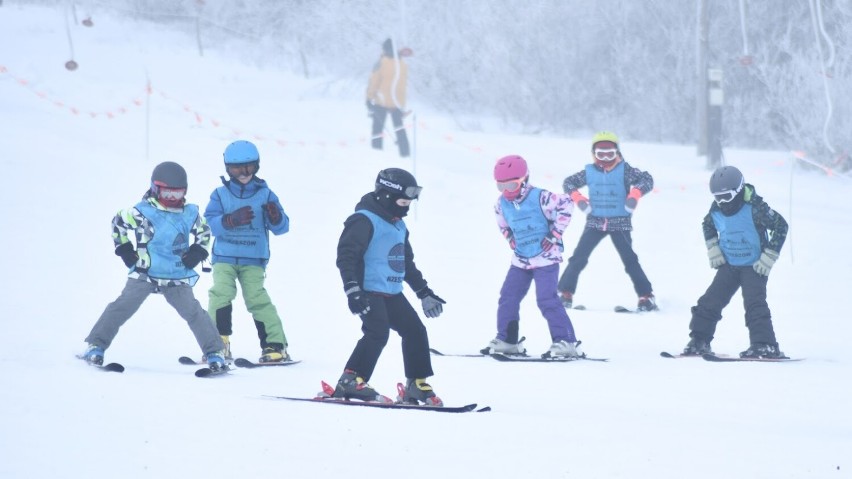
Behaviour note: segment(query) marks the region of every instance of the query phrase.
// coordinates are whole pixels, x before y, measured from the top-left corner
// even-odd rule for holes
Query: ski
[[[122,373],[125,371],[125,367],[119,363],[113,362],[105,364],[97,364],[86,361],[85,357],[81,355],[76,355],[76,358],[84,361],[88,365],[97,368],[102,371],[109,372],[113,372]]]
[[[710,354],[706,354],[701,356],[705,361],[716,362],[795,362],[804,360],[804,358],[792,358],[788,357],[772,358],[752,358],[730,357],[724,357]]]
[[[202,365],[207,363],[198,361],[186,356],[182,356],[178,359],[180,364],[187,365]]]
[[[539,362],[560,363],[580,361],[589,361],[606,362],[610,360],[607,358],[594,358],[585,356],[581,357],[545,357],[544,355],[540,356],[516,355],[507,355],[499,353],[489,355],[494,359],[503,362]]]
[[[453,357],[484,357],[487,355],[481,353],[475,354],[450,354],[444,353],[432,348],[429,349],[431,354],[438,356]]]
[[[570,309],[583,311],[587,309],[585,305],[576,305],[571,308]]]
[[[230,368],[227,366],[214,372],[210,367],[204,367],[199,369],[194,372],[195,376],[201,378],[209,378],[225,376],[230,372]]]
[[[245,368],[256,368],[279,367],[288,366],[297,364],[301,362],[300,360],[289,360],[281,362],[253,362],[247,359],[243,358],[238,358],[234,360],[234,365],[238,367]]]
[[[663,351],[659,355],[664,358],[674,359],[697,358],[702,358],[702,354],[682,354],[684,353],[675,354]],[[731,356],[723,354],[717,354],[713,353],[716,357],[721,358],[727,358]]]
[[[352,406],[369,407],[383,409],[397,409],[427,411],[450,413],[484,412],[491,411],[490,407],[484,407],[477,409],[478,405],[474,403],[461,406],[432,406],[395,403],[371,402],[319,397],[310,398],[264,395],[264,397],[275,399],[339,405],[344,406]]]

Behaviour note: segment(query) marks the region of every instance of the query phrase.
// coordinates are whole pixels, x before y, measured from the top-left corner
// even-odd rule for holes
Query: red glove
[[[255,216],[250,206],[245,206],[233,212],[223,216],[222,221],[223,226],[227,229],[232,229],[238,226],[249,225]]]
[[[641,191],[635,187],[631,187],[630,191],[625,201],[625,208],[628,213],[632,213],[636,209],[638,202],[642,195]]]
[[[264,203],[263,207],[266,213],[267,217],[269,221],[272,225],[278,225],[282,221],[282,217],[281,212],[278,207],[274,202],[269,202],[265,204]]]
[[[576,190],[570,194],[572,199],[578,208],[585,214],[590,214],[591,209],[588,198],[584,196],[577,190]]]

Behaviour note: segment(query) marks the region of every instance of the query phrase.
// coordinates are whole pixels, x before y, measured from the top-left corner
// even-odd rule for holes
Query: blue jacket
[[[215,239],[212,251],[212,263],[221,263],[265,266],[268,262],[270,255],[269,239],[268,232],[279,235],[289,232],[289,218],[280,203],[278,198],[268,187],[265,181],[255,176],[248,184],[244,185],[236,181],[222,179],[223,186],[216,188],[212,193],[204,214]],[[230,229],[225,228],[221,220],[225,214],[231,213],[245,206],[250,206],[254,214],[254,218],[250,224]],[[272,202],[281,213],[282,219],[278,225],[271,224],[263,205]]]

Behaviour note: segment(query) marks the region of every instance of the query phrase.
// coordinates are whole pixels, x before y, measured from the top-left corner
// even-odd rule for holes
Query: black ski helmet
[[[744,186],[744,178],[740,170],[732,166],[723,166],[716,169],[711,176],[709,184],[710,191],[718,203],[723,203],[729,202],[734,199]]]
[[[151,179],[152,185],[163,186],[170,188],[187,188],[187,175],[185,169],[177,163],[168,161],[159,164],[154,168]]]
[[[402,169],[396,168],[387,168],[378,173],[375,183],[375,192],[378,193],[385,191],[390,193],[394,196],[414,200],[418,198],[421,191],[422,187],[418,185],[416,180],[412,174]]]

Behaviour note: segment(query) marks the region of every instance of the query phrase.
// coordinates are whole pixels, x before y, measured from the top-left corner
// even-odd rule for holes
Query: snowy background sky
[[[490,177],[495,158],[514,152],[527,158],[535,185],[559,191],[562,179],[588,162],[589,137],[525,136],[499,131],[499,121],[480,117],[485,133],[467,133],[414,97],[417,159],[400,160],[392,147],[378,153],[369,149],[362,83],[303,79],[282,71],[256,68],[214,51],[200,57],[186,37],[159,26],[102,15],[91,28],[71,25],[78,71],[66,71],[68,33],[63,10],[4,4],[0,9],[0,160],[5,177],[0,204],[0,254],[7,273],[0,302],[4,338],[0,361],[6,373],[0,399],[0,478],[96,477],[153,478],[286,476],[296,478],[341,476],[607,478],[838,478],[851,477],[849,318],[844,309],[852,261],[846,242],[852,231],[848,179],[798,170],[786,151],[727,150],[726,157],[791,224],[791,232],[769,283],[769,301],[782,350],[804,362],[784,364],[713,364],[698,360],[663,360],[659,351],[679,351],[687,342],[689,310],[711,280],[699,224],[712,200],[706,189],[709,173],[692,146],[622,142],[627,161],[654,174],[656,191],[641,201],[635,216],[634,246],[655,288],[661,312],[638,316],[609,313],[615,304],[633,305],[636,299],[611,244],[601,243],[581,279],[576,298],[591,309],[571,316],[588,355],[611,358],[610,363],[504,364],[489,359],[435,358],[433,385],[448,406],[474,402],[494,408],[491,413],[459,415],[340,408],[263,399],[263,395],[313,396],[322,380],[335,381],[359,335],[360,322],[350,315],[334,263],[337,238],[358,197],[372,188],[377,170],[392,166],[414,169],[425,191],[409,221],[417,262],[433,289],[448,302],[442,317],[426,321],[432,346],[446,352],[474,352],[494,336],[497,295],[511,255],[493,222],[492,205],[498,194]],[[273,239],[267,286],[283,317],[292,355],[304,364],[279,370],[238,370],[222,380],[199,380],[176,357],[200,354],[188,329],[161,297],[151,297],[121,331],[106,356],[127,366],[125,374],[99,373],[73,358],[100,312],[123,288],[125,268],[112,251],[110,219],[118,209],[135,204],[147,187],[153,166],[164,160],[179,161],[189,172],[189,199],[203,207],[223,172],[221,150],[237,137],[255,141],[261,152],[261,170],[291,217],[291,233]],[[748,346],[739,295],[725,311],[713,348],[734,354]],[[392,336],[370,384],[388,396],[403,377],[398,339]],[[545,352],[551,340],[532,299],[523,303],[521,331],[532,353]],[[235,304],[234,355],[255,358],[260,353],[252,323],[239,299]],[[578,212],[565,237],[570,255],[585,220]],[[212,278],[205,274],[194,290],[204,305]]]

